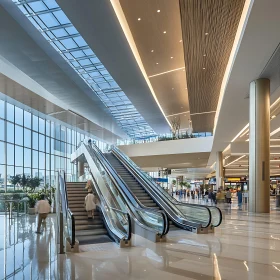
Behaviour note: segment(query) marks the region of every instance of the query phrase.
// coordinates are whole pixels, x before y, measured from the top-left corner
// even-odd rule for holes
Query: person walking
[[[242,207],[242,193],[240,189],[239,189],[237,193],[238,203],[238,207],[241,211]]]
[[[86,187],[85,187],[88,191],[88,193],[92,192],[93,186],[93,184],[91,180],[88,180],[86,184]]]
[[[45,195],[43,194],[42,194],[39,201],[36,203],[35,208],[36,213],[38,213],[38,221],[36,234],[41,234],[41,225],[43,220],[45,221],[51,209],[49,202],[46,199]]]
[[[226,199],[228,204],[231,204],[231,193],[228,187],[226,194]]]
[[[91,190],[85,198],[85,207],[88,214],[88,219],[93,219],[94,217],[94,211],[96,208],[95,200],[95,196],[93,194]]]

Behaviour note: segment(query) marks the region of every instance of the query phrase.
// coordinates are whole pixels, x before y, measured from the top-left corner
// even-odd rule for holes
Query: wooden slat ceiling
[[[179,0],[180,6],[182,33],[183,37],[186,72],[190,112],[191,114],[198,113],[216,111],[220,92],[221,85],[232,47],[243,8],[245,0]],[[194,131],[212,131],[214,124],[214,113],[191,116],[193,125]]]

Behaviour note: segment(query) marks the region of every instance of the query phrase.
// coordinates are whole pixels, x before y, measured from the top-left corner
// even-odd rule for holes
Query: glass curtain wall
[[[86,132],[79,131],[75,128],[61,122],[56,122],[46,116],[43,118],[28,111],[24,110],[5,101],[0,99],[0,190],[13,190],[16,188],[10,183],[11,176],[24,174],[27,176],[43,178],[42,184],[51,186],[55,185],[55,170],[65,170],[68,181],[76,181],[77,169],[76,165],[70,162],[70,154],[75,151],[77,144],[85,138],[95,138]],[[107,145],[101,141],[96,140],[96,144],[102,149]]]

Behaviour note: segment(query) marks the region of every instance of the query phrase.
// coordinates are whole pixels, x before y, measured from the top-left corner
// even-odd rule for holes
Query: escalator
[[[133,193],[127,187],[103,155],[99,156],[100,151],[82,143],[78,148],[71,156],[72,161],[85,161],[90,169],[90,173],[83,179],[92,181],[95,191],[103,204],[101,210],[107,212],[109,208],[114,210],[114,212],[121,211],[128,214],[130,218],[131,228],[131,232],[154,242],[166,240],[164,239],[169,229],[168,218],[164,211],[147,207],[141,203]],[[118,223],[122,223],[124,217],[118,217]]]
[[[110,153],[103,154],[95,144],[89,145],[85,143],[81,143],[79,148],[71,157],[72,161],[83,155],[88,162],[98,161],[106,170],[106,177],[110,177],[114,182],[115,187],[124,195],[129,202],[130,206],[138,211],[141,209],[145,211],[159,211],[154,213],[164,212],[168,219],[163,218],[164,223],[169,224],[170,222],[172,229],[174,226],[197,233],[205,233],[212,232],[214,227],[220,225],[222,218],[221,211],[216,207],[211,207],[181,203],[172,197],[143,172],[128,158],[114,147]],[[94,177],[99,172],[104,172],[104,170],[95,170]],[[91,170],[93,165],[89,164]],[[166,229],[165,234],[168,233]]]
[[[105,154],[104,154],[106,158],[119,175],[129,188],[139,200],[141,203],[147,207],[150,207],[156,209],[160,209],[159,207],[144,189],[141,185],[133,176],[121,163],[112,153],[107,153]]]
[[[67,183],[65,179],[65,174],[62,170],[58,175],[57,196],[57,213],[62,213],[62,218],[59,218],[58,225],[60,230],[63,234],[71,247],[72,249],[78,244],[82,245],[87,244],[102,243],[114,241],[122,247],[129,246],[132,232],[130,215],[118,205],[114,208],[109,205],[107,200],[100,191],[99,187],[95,185],[96,194],[98,197],[99,202],[94,214],[94,220],[87,220],[87,213],[84,207],[84,199],[86,195],[85,188],[85,183],[74,182]]]
[[[165,210],[169,217],[173,227],[175,225],[182,228],[182,224],[175,219],[170,212],[170,209],[163,207],[166,205],[172,205],[172,209],[182,217],[192,222],[201,222],[202,228],[208,227],[208,231],[212,232],[214,227],[218,227],[222,221],[222,214],[219,208],[214,206],[208,206],[186,203],[179,202],[157,184],[148,174],[144,172],[128,157],[113,145],[110,153],[106,153],[105,156],[118,173],[121,178],[126,182],[128,187],[134,192],[136,196],[140,195],[139,199],[142,200],[145,205],[155,208]],[[207,225],[207,212],[211,218],[211,223]]]

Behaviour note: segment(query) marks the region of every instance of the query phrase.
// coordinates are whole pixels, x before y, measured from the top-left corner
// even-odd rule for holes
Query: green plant
[[[36,188],[40,186],[40,185],[43,180],[38,177],[32,177],[34,178],[29,178],[28,182],[27,183],[27,187],[29,187],[29,191],[32,192],[34,192]]]
[[[18,175],[12,176],[11,177],[9,181],[11,184],[16,186],[20,184],[21,180],[21,175],[17,174]]]
[[[172,181],[173,186],[174,184],[175,186],[177,182],[174,178]]]
[[[28,199],[28,204],[29,208],[34,208],[39,197],[38,198],[38,194],[34,194],[36,193],[32,194],[29,194],[28,197],[29,201]]]

